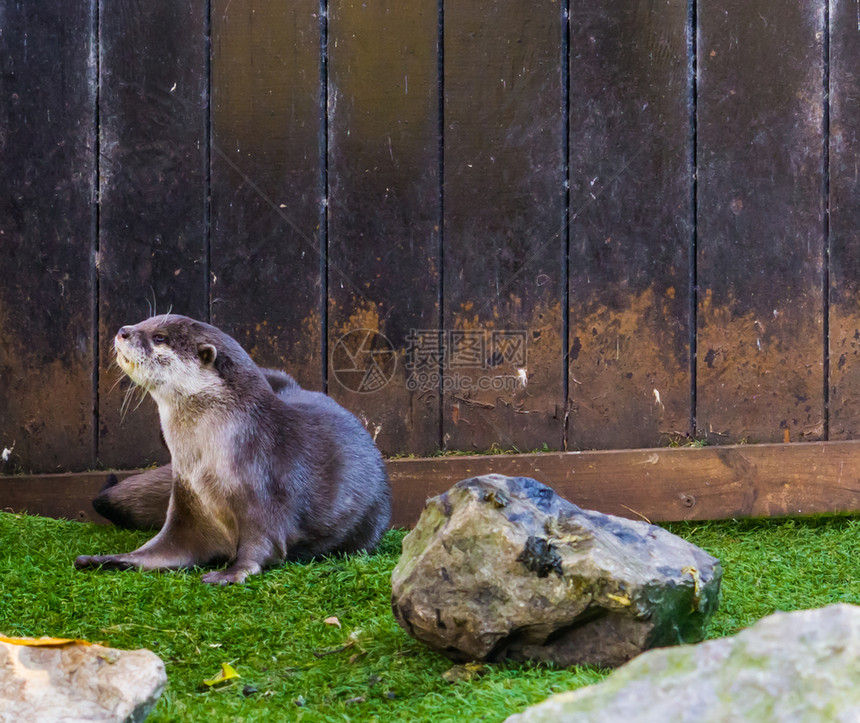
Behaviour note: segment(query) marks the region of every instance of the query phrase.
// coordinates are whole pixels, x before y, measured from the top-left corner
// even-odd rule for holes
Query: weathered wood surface
[[[83,472],[33,476],[0,477],[0,512],[18,512],[70,520],[95,522],[101,524],[110,524],[92,509],[91,501],[100,491],[110,472]],[[116,472],[117,477],[121,479],[135,472]]]
[[[518,0],[450,0],[444,4],[444,52],[443,321],[446,334],[443,400],[443,448],[487,450],[493,444],[527,450],[563,446],[564,394],[563,346],[564,192],[562,57],[562,4],[554,2],[523,3]]]
[[[320,88],[322,56],[320,6],[317,0],[250,0],[246,2],[212,1],[212,36],[211,259],[211,320],[242,344],[260,365],[285,369],[307,388],[323,389],[324,270],[326,264],[324,222],[324,141],[323,100]]]
[[[658,445],[667,436],[702,433],[713,443],[849,439],[860,433],[860,261],[858,157],[860,40],[856,3],[700,2],[567,3],[497,0],[396,3],[343,0],[85,3],[77,12],[0,0],[0,97],[0,264],[0,452],[11,449],[0,471],[129,467],[165,458],[150,402],[121,420],[123,389],[111,367],[111,342],[118,326],[166,308],[211,320],[236,337],[260,364],[288,369],[307,387],[328,391],[363,418],[386,452],[404,451],[626,447]],[[393,379],[371,394],[356,393],[338,379],[342,334],[365,326],[381,335],[367,356],[390,360],[383,335],[397,352]]]
[[[330,203],[328,209],[328,313],[328,393],[363,419],[385,453],[407,452],[428,454],[438,449],[439,411],[439,384],[417,385],[411,367],[414,331],[439,328],[440,248],[440,211],[437,61],[437,0],[365,3],[358,0],[336,0],[328,4],[328,176]]]
[[[697,132],[699,308],[697,410],[699,430],[722,442],[822,440],[824,433],[823,219],[824,5],[821,1],[787,5],[777,1],[727,0],[718,4],[698,4],[698,115]]]
[[[137,407],[140,394],[134,394],[124,408],[123,402],[129,382],[114,363],[113,338],[120,326],[137,323],[153,313],[173,312],[205,320],[208,316],[206,210],[207,194],[208,75],[207,10],[206,0],[138,0],[134,2],[100,3],[100,74],[99,113],[100,142],[99,285],[99,425],[98,458],[101,465],[133,467],[170,459],[160,440],[156,407],[148,397]],[[141,48],[159,49],[155,52],[141,52]]]
[[[582,507],[636,519],[663,521],[792,516],[826,513],[860,512],[860,442],[746,445],[735,446],[509,455],[488,455],[388,460],[387,465],[393,489],[393,527],[409,527],[417,520],[428,498],[444,492],[461,479],[488,473],[533,477],[547,484],[569,500]],[[88,501],[100,490],[108,472],[30,477],[0,477],[0,509],[76,519],[100,520],[91,509]]]
[[[36,471],[83,469],[94,464],[94,396],[93,381],[95,288],[93,271],[94,245],[96,148],[95,1],[76,3],[0,3],[0,240],[0,450],[10,450],[7,461],[0,459],[0,470],[12,470],[19,466]]]
[[[830,265],[829,283],[830,305],[829,350],[830,391],[829,402],[829,439],[849,439],[857,436],[860,429],[860,222],[860,85],[860,76],[857,71],[860,57],[860,22],[857,4],[843,1],[830,3],[829,87],[830,91],[829,136],[829,219]]]
[[[568,356],[570,409],[567,436],[569,449],[648,447],[664,443],[667,436],[692,434],[690,343],[691,255],[693,211],[692,185],[691,70],[687,49],[689,40],[688,9],[685,0],[664,3],[603,1],[571,6],[570,99],[570,192],[569,329]]]

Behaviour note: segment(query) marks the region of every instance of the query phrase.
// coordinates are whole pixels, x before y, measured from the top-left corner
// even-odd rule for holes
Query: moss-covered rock
[[[458,482],[451,490],[429,501],[415,529],[404,539],[402,556],[392,575],[392,608],[399,623],[408,633],[454,660],[550,660],[565,666],[576,664],[618,666],[648,648],[701,640],[717,604],[721,573],[719,561],[695,546],[654,525],[579,509],[536,480],[489,475]]]

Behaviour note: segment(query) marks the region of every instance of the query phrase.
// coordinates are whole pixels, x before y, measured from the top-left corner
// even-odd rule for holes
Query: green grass
[[[76,554],[130,550],[144,541],[147,535],[91,525],[2,513],[0,519],[0,632],[9,635],[77,637],[121,648],[148,647],[165,660],[170,684],[149,720],[230,721],[500,721],[553,692],[596,682],[605,674],[599,670],[509,664],[487,667],[484,675],[469,682],[449,683],[441,676],[452,664],[408,637],[395,623],[389,609],[389,577],[398,555],[403,532],[389,532],[377,554],[288,565],[252,579],[244,586],[213,588],[199,582],[199,573],[76,572],[71,565]],[[669,529],[721,558],[724,568],[722,604],[711,627],[711,637],[731,634],[773,611],[817,607],[838,601],[860,603],[860,577],[855,568],[860,555],[860,519],[846,517],[830,519],[673,524]],[[222,689],[209,690],[201,683],[218,672],[222,662],[230,662],[241,677]],[[341,620],[341,630],[322,621],[332,615]]]

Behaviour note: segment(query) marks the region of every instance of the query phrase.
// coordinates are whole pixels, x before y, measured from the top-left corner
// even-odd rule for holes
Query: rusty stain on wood
[[[823,438],[823,357],[820,353],[821,316],[798,315],[789,302],[763,315],[751,310],[741,314],[734,301],[718,307],[714,304],[712,292],[703,294],[699,319],[704,330],[699,351],[699,407],[700,431],[730,442],[782,442],[787,432],[797,441],[811,441]]]
[[[677,308],[673,300],[648,287],[642,294],[629,293],[626,307],[617,310],[593,302],[571,312],[569,366],[570,416],[568,434],[568,449],[643,447],[660,445],[671,435],[686,436],[690,434],[690,390],[688,330],[681,324],[676,324]],[[594,289],[592,299],[600,300],[601,289]]]
[[[539,303],[527,314],[518,299],[504,311],[500,310],[503,305],[493,304],[485,312],[487,318],[457,316],[454,320],[454,333],[449,333],[443,389],[445,418],[447,432],[459,427],[449,444],[452,449],[482,450],[492,447],[523,449],[561,448],[563,419],[560,411],[563,407],[563,398],[555,395],[564,377],[559,377],[562,342],[557,322],[562,318],[561,307],[557,302],[547,307]],[[474,364],[463,363],[458,339],[469,340],[469,334],[481,352]],[[497,320],[512,313],[518,320],[516,329],[499,327]]]

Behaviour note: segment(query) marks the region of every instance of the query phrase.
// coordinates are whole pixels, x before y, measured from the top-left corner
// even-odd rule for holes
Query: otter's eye
[[[168,339],[166,335],[161,333],[157,333],[152,335],[152,341],[156,344],[162,345],[167,343]]]

